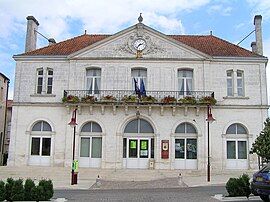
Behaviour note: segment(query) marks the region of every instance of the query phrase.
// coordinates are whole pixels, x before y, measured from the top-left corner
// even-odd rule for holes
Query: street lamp
[[[77,184],[77,175],[75,178],[75,142],[76,126],[77,126],[76,119],[76,113],[77,109],[76,107],[73,111],[72,115],[71,120],[68,124],[69,125],[74,129],[73,140],[73,144],[72,159],[72,170],[71,174],[72,172],[71,181],[71,185]]]
[[[209,123],[212,123],[214,120],[215,122],[215,120],[212,115],[211,110],[211,106],[209,105],[207,105],[207,120],[206,118],[207,124],[207,128],[208,144],[208,148],[207,153],[208,151],[207,159],[208,157],[207,166],[207,181],[210,182],[210,132]]]

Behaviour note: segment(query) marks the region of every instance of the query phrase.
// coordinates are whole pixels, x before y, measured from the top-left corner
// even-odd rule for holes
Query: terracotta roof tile
[[[262,57],[256,54],[255,54],[250,51],[235,45],[229,42],[212,35],[167,35],[170,37],[191,47],[211,56],[240,57]],[[88,35],[84,34],[86,35],[81,35],[67,40],[29,52],[19,55],[22,56],[27,56],[48,55],[68,55],[76,52],[88,46],[104,39],[112,35]]]

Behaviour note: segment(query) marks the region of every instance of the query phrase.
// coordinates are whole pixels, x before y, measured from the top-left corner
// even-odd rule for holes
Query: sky
[[[254,30],[253,20],[255,15],[261,14],[263,18],[262,24],[263,36],[264,55],[270,58],[270,0],[97,0],[59,0],[55,1],[37,0],[0,0],[0,72],[6,75],[11,81],[10,85],[9,98],[12,99],[13,95],[15,68],[16,64],[12,57],[14,55],[23,53],[25,49],[26,17],[32,15],[38,20],[39,24],[38,31],[48,38],[53,38],[58,42],[83,34],[85,29],[90,34],[113,34],[137,23],[137,18],[141,12],[144,20],[143,23],[165,34],[180,34],[207,35],[212,31],[214,35],[230,42],[236,44]],[[251,51],[250,45],[252,41],[256,41],[254,33],[239,45]],[[38,35],[37,48],[49,45],[47,40]],[[267,67],[268,83],[270,87],[270,71]]]

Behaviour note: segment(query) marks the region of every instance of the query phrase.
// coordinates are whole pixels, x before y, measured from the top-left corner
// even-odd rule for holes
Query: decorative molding
[[[188,107],[186,105],[184,108],[184,116],[187,116],[188,111]]]
[[[160,108],[160,115],[163,116],[164,114],[164,107],[162,105]]]
[[[117,106],[113,105],[113,115],[116,115],[116,107]]]
[[[125,105],[125,114],[127,117],[128,113],[128,105]]]
[[[104,115],[105,113],[105,106],[103,105],[101,105],[101,114]]]
[[[151,116],[152,114],[152,107],[150,105],[148,108],[148,115]]]
[[[200,108],[199,106],[196,106],[196,116],[199,116]]]
[[[172,108],[172,116],[175,116],[176,111],[176,107],[174,105]]]
[[[90,115],[93,115],[93,106],[89,106],[89,111]]]

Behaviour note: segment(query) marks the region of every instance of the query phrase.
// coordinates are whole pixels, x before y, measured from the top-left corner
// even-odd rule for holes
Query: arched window
[[[197,159],[197,137],[191,134],[197,134],[197,130],[196,129],[192,124],[185,122],[178,125],[175,131],[176,134],[181,134],[181,136],[176,137],[175,140],[175,158],[178,159]]]
[[[85,158],[83,157],[92,158],[99,158],[99,160],[102,156],[102,138],[101,136],[102,130],[101,126],[98,123],[91,121],[84,124],[81,130],[80,145],[80,157]],[[83,159],[82,160],[83,167],[89,167],[89,165],[85,163]],[[96,134],[99,133],[101,134]]]
[[[235,124],[230,125],[227,130],[226,133],[227,134],[247,134],[247,132],[244,126],[240,125],[242,124],[235,123]]]
[[[95,122],[89,122],[85,124],[84,125],[81,130],[81,132],[100,132],[101,134],[102,130],[99,124]]]
[[[153,128],[149,122],[143,119],[137,119],[130,121],[126,126],[124,130],[124,133],[154,133],[154,132]]]
[[[31,134],[31,155],[34,156],[50,156],[51,150],[51,135],[52,129],[50,125],[50,124],[45,121],[39,121],[35,123],[36,124],[32,127]]]
[[[238,123],[234,123],[229,126],[226,131],[226,135],[227,155],[227,159],[247,159],[247,136],[242,137],[248,134],[246,129],[243,125]]]
[[[197,133],[196,130],[192,124],[186,122],[184,123],[180,123],[182,124],[178,125],[175,131],[175,133]]]

